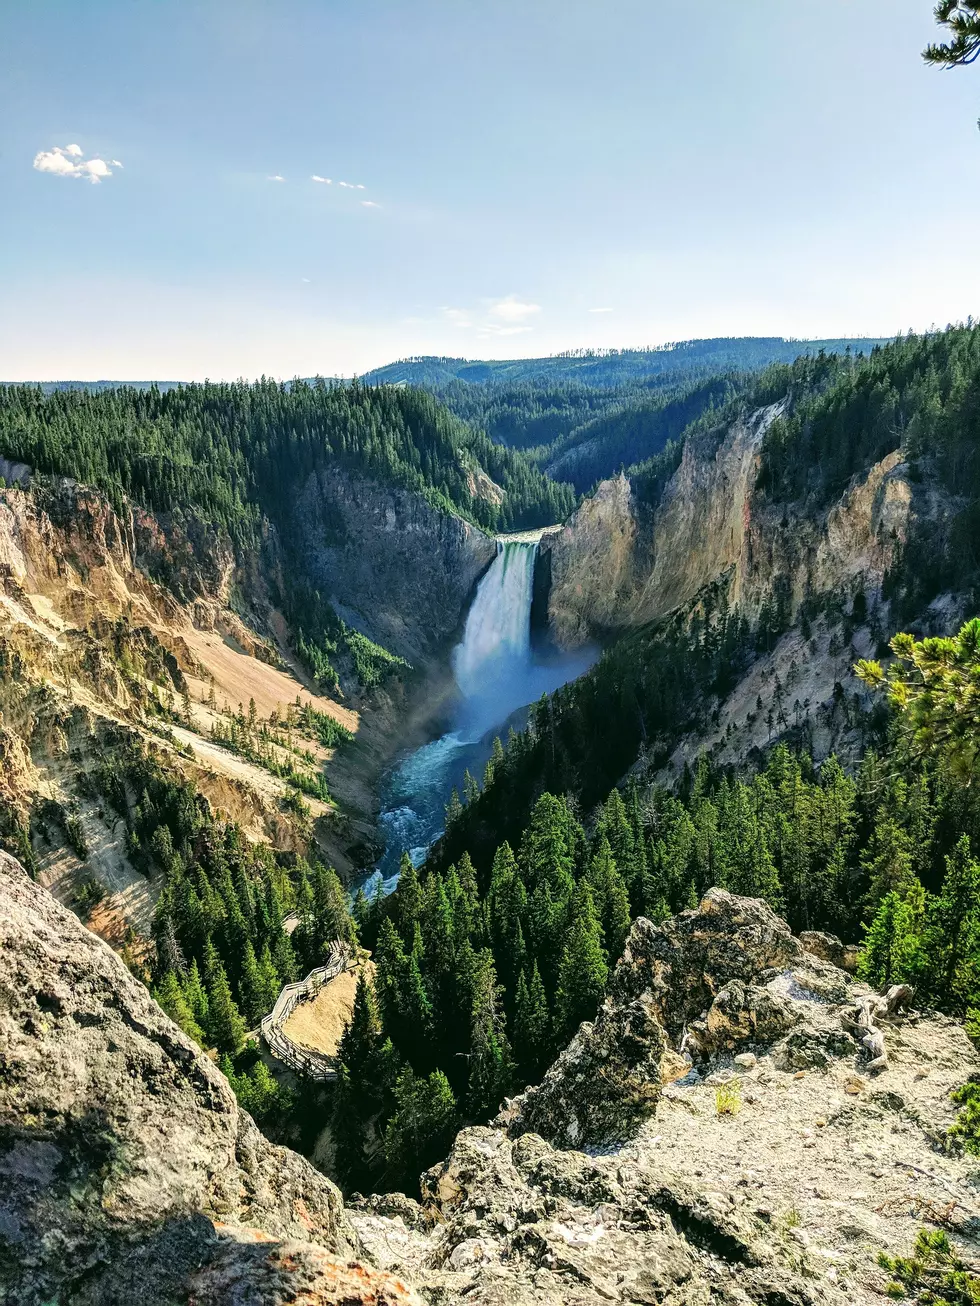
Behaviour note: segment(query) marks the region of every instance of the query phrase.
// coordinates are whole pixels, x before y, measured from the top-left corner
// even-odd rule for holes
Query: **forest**
[[[549,480],[522,452],[506,449],[460,422],[426,392],[403,388],[262,380],[253,384],[194,384],[164,391],[126,387],[96,391],[59,390],[46,394],[38,386],[0,386],[0,453],[44,473],[67,475],[103,490],[119,505],[124,496],[151,510],[179,515],[196,513],[214,527],[222,527],[238,547],[255,543],[263,513],[286,529],[297,492],[313,472],[333,463],[420,494],[436,507],[456,512],[488,531],[524,529],[564,519],[577,501],[573,487]],[[473,492],[473,473],[481,468],[503,491],[501,503]]]
[[[778,337],[733,337],[680,341],[648,349],[580,349],[561,352],[545,358],[481,361],[436,356],[408,358],[365,373],[362,378],[367,384],[400,383],[429,388],[460,380],[477,386],[493,382],[515,385],[526,381],[550,383],[578,382],[590,386],[613,387],[639,380],[656,381],[663,377],[686,381],[732,371],[757,371],[777,362],[791,363],[803,354],[865,352],[886,341],[876,338],[844,338],[807,340]]]

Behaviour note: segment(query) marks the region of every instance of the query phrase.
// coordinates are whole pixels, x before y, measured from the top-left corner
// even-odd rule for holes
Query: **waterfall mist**
[[[382,811],[379,819],[387,846],[370,880],[370,889],[380,876],[387,891],[395,886],[401,854],[407,851],[417,865],[444,830],[445,806],[454,787],[461,793],[466,770],[480,780],[496,734],[505,732],[508,724],[523,725],[525,708],[541,696],[583,673],[595,659],[595,649],[540,658],[531,649],[530,623],[537,540],[498,538],[497,556],[481,580],[467,617],[462,639],[451,657],[459,695],[450,730],[402,759],[387,776],[382,788]]]

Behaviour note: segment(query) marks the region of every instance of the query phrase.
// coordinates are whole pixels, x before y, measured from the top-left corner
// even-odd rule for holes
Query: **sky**
[[[980,311],[980,68],[942,71],[924,66],[919,52],[936,33],[930,0],[747,0],[700,7],[681,0],[84,0],[8,3],[0,16],[0,376],[4,379],[184,379],[353,374],[404,356],[531,357],[579,347],[638,347],[714,335],[887,335],[963,319]]]

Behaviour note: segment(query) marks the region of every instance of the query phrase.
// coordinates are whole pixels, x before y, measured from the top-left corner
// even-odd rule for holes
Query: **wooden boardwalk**
[[[334,1080],[337,1073],[336,1058],[297,1044],[286,1035],[283,1027],[298,1004],[315,998],[328,982],[357,963],[355,953],[347,943],[336,942],[325,965],[315,969],[304,979],[283,988],[272,1010],[260,1023],[261,1036],[272,1054],[297,1073],[320,1082]]]

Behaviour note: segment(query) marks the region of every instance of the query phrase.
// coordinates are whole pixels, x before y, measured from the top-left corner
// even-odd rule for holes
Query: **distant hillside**
[[[460,380],[479,385],[495,382],[517,383],[530,380],[575,381],[594,386],[618,386],[638,378],[659,375],[686,376],[733,371],[754,371],[776,362],[788,363],[805,353],[853,351],[867,353],[876,345],[887,343],[884,338],[850,338],[807,340],[778,337],[733,337],[678,342],[646,350],[574,351],[545,358],[485,361],[433,356],[408,358],[370,371],[362,379],[369,383],[401,383],[432,387]]]
[[[185,383],[178,381],[123,381],[102,379],[93,381],[71,380],[53,381],[33,383],[46,395],[60,391],[87,391],[93,393],[123,388],[145,391],[154,387],[161,392],[167,392]],[[0,385],[23,384],[18,382],[0,382]]]

